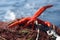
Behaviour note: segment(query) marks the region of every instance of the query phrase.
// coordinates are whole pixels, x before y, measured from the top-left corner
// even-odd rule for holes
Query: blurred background
[[[0,0],[0,21],[10,21],[15,19],[18,18],[31,16],[40,8],[43,6],[50,4],[54,5],[53,6],[53,7],[48,9],[44,12],[43,13],[41,16],[39,16],[40,19],[45,20],[51,22],[51,23],[56,25],[59,26],[60,26],[60,0]]]

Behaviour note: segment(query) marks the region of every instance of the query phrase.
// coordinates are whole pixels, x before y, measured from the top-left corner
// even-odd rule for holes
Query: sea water
[[[54,5],[53,6],[53,7],[48,9],[44,12],[43,13],[40,17],[39,15],[39,18],[46,21],[50,21],[51,23],[56,25],[59,26],[60,26],[60,0],[0,0],[0,21],[7,21],[14,20],[16,18],[26,17],[31,16],[40,8],[43,6],[50,4]]]

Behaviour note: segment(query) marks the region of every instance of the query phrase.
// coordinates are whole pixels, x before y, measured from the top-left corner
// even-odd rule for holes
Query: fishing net
[[[3,10],[0,10],[0,40],[56,40],[56,37],[54,35],[50,36],[47,34],[47,30],[49,30],[50,29],[45,26],[44,25],[40,26],[40,29],[36,29],[37,27],[35,27],[34,31],[32,28],[29,28],[32,27],[32,25],[31,26],[28,26],[28,28],[23,29],[23,26],[21,26],[20,24],[16,25],[16,27],[13,28],[8,28],[8,25],[12,24],[14,22],[20,20],[21,18],[23,18],[23,17],[29,17],[32,16],[37,9],[40,8],[40,6],[43,6],[41,5],[41,2],[39,2],[37,1],[37,4],[36,3],[33,3],[34,1],[29,1],[26,3],[26,1],[24,0],[15,3],[12,3],[12,6],[9,7],[8,9],[6,8],[7,5],[10,6],[6,3],[7,5],[5,5],[5,8],[6,10],[3,11]],[[49,15],[47,16],[47,14],[45,14],[45,16],[44,15],[42,16],[44,19],[48,18],[50,20],[52,18],[53,19],[53,16],[54,14],[52,13],[53,10],[52,11],[48,11],[44,13],[49,13]],[[56,29],[55,30],[58,35],[60,35],[60,28],[57,27],[55,27]],[[53,20],[55,22],[54,20],[56,20],[56,13],[54,17],[55,17],[55,19]],[[8,1],[11,6],[10,2]],[[29,2],[32,2],[32,3],[29,3]],[[34,24],[34,26],[37,26]],[[10,7],[12,7],[12,9]],[[56,10],[54,12],[55,13]],[[2,5],[3,8],[3,5]],[[57,21],[60,22],[60,21]],[[35,1],[36,2],[36,0]],[[23,3],[23,2],[25,2]],[[45,3],[43,2],[45,4]],[[38,3],[40,3],[38,4]],[[48,16],[50,16],[48,17]],[[22,3],[22,4],[21,3]],[[13,7],[12,6],[13,6]],[[9,8],[10,8],[10,9]],[[2,11],[2,12],[1,12]],[[57,12],[58,13],[58,12]],[[51,15],[50,15],[51,14]],[[52,17],[51,16],[52,16]],[[59,16],[58,16],[59,17]],[[44,18],[45,17],[45,18]],[[51,18],[50,17],[51,17]]]

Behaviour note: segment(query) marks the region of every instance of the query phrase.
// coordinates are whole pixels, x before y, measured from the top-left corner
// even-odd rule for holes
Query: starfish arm
[[[52,7],[52,5],[46,5],[48,6],[44,6],[35,13],[27,23],[25,26],[28,26],[29,24],[34,22],[37,18],[37,17],[41,15],[42,13],[43,12],[48,8]],[[41,19],[40,21],[42,21]]]
[[[48,6],[44,6],[36,11],[36,12],[33,16],[32,18],[36,18],[42,14],[46,9],[52,7],[54,5],[46,5]]]
[[[46,26],[51,27],[52,24],[50,22],[41,20],[42,19],[37,19],[39,23],[39,24],[48,25]]]
[[[9,28],[14,27],[19,24],[21,24],[25,22],[26,21],[30,20],[30,17],[28,17],[26,18],[20,19],[20,20],[13,23],[9,25]]]

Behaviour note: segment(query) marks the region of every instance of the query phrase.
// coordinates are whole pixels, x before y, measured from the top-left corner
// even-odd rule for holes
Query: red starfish
[[[45,22],[40,19],[36,18],[38,17],[48,8],[52,7],[54,5],[46,5],[48,6],[44,6],[37,11],[32,17],[29,17],[21,19],[20,20],[13,23],[9,25],[10,29],[11,27],[15,27],[16,25],[26,23],[26,25],[23,27],[26,27],[32,23],[35,23],[33,22],[37,20],[40,24],[42,24],[46,25],[50,27],[51,23],[49,22]],[[27,23],[26,22],[27,20]],[[33,26],[33,28],[34,28],[34,27]]]

